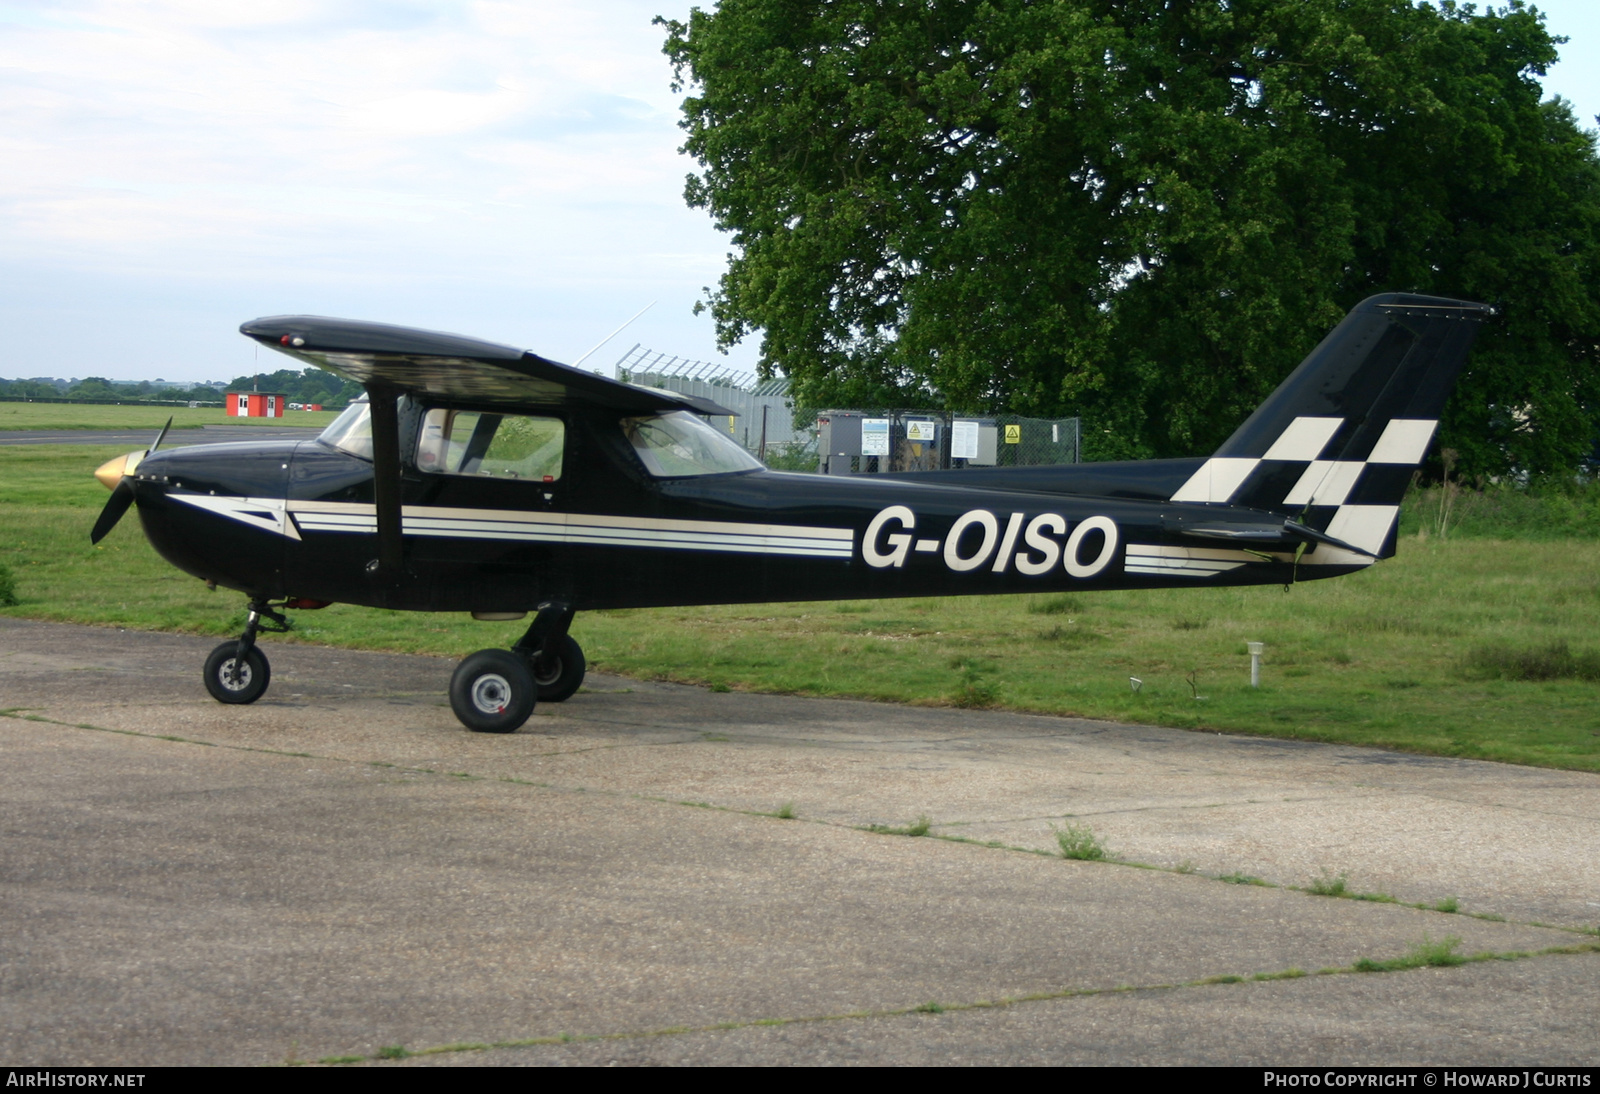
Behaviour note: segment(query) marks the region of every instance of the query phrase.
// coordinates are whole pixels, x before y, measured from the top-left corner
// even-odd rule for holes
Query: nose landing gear
[[[270,663],[255,643],[258,632],[281,633],[290,630],[288,619],[262,599],[254,599],[250,602],[245,631],[238,640],[223,643],[216,647],[207,658],[204,669],[204,683],[211,696],[220,702],[232,705],[253,703],[263,695],[270,681]]]

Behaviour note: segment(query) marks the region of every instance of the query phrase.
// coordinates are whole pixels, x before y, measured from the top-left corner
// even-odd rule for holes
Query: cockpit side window
[[[373,459],[373,441],[371,425],[370,406],[366,398],[362,397],[346,408],[317,438],[320,442],[369,461]]]
[[[417,447],[417,467],[424,472],[478,476],[552,483],[562,478],[566,426],[560,418],[440,408],[432,408],[424,416]]]
[[[730,438],[687,411],[676,412],[622,420],[623,430],[646,469],[656,477],[685,477],[757,470],[764,466]]]

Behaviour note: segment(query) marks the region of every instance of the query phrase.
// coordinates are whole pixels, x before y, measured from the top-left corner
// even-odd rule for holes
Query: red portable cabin
[[[282,393],[236,392],[227,392],[225,398],[227,416],[272,417],[282,417],[287,401],[286,395]]]

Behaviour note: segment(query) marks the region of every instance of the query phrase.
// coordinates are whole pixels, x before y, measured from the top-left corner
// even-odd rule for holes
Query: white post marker
[[[1246,646],[1251,658],[1250,683],[1253,688],[1259,688],[1260,674],[1260,661],[1264,648],[1264,642],[1256,641],[1249,641]]]

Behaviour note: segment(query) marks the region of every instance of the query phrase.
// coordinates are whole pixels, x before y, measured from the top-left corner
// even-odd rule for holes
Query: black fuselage
[[[616,412],[572,406],[547,410],[565,423],[564,471],[555,483],[424,472],[416,460],[418,407],[401,418],[404,567],[398,575],[378,567],[372,463],[321,441],[218,445],[161,451],[144,459],[132,481],[144,530],[163,557],[192,575],[263,598],[289,597],[421,611],[526,611],[555,598],[584,609],[750,602],[1032,592],[1079,589],[1283,583],[1350,572],[1371,560],[1341,552],[1305,555],[1306,544],[1276,532],[1284,517],[1233,506],[1166,501],[1202,465],[1202,459],[851,477],[752,471],[684,477],[653,476],[629,446]]]

